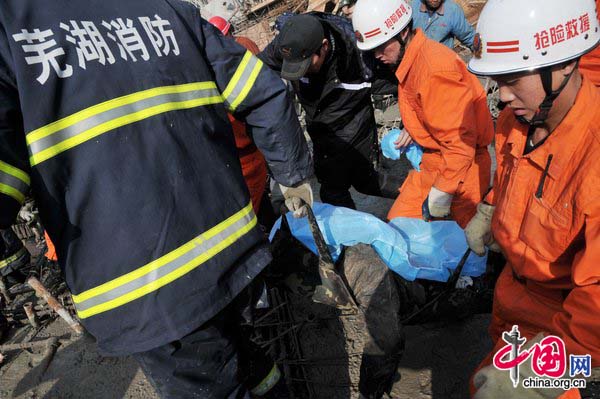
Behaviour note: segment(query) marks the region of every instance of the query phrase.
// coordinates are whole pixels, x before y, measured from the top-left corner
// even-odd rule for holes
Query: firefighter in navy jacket
[[[31,189],[39,206],[41,218],[57,250],[59,262],[73,297],[78,316],[88,331],[96,338],[100,352],[108,355],[149,354],[138,359],[163,396],[174,397],[202,393],[202,397],[238,397],[245,389],[236,378],[237,353],[231,335],[236,328],[223,327],[222,319],[232,320],[232,303],[271,260],[243,181],[227,111],[246,121],[249,132],[264,155],[275,179],[284,186],[294,187],[311,176],[312,167],[298,121],[281,80],[258,59],[200,18],[198,8],[179,0],[111,0],[80,2],[57,0],[44,5],[34,0],[7,0],[0,10],[0,228],[7,228],[14,220],[26,192]],[[180,376],[170,380],[177,388],[162,387],[160,377],[174,355],[196,345],[204,349],[193,350],[200,358],[189,369],[208,369],[203,382]]]

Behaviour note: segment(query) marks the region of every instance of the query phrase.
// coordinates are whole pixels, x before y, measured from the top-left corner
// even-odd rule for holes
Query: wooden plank
[[[261,9],[278,2],[281,0],[266,0],[257,4],[250,8],[250,12],[253,13],[260,10]]]

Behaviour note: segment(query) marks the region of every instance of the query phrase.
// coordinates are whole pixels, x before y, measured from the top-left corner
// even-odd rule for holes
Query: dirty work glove
[[[473,383],[477,391],[472,399],[501,399],[508,398],[531,399],[554,399],[567,392],[561,389],[541,388],[523,388],[522,381],[527,378],[536,376],[531,367],[531,357],[530,357],[519,366],[519,383],[515,389],[511,380],[509,370],[498,370],[492,364],[481,369],[473,378]],[[539,333],[533,338],[527,341],[519,351],[531,349],[535,343],[539,343],[544,337],[543,333]]]
[[[485,246],[488,246],[492,251],[499,252],[501,251],[499,246],[494,239],[491,232],[491,221],[495,207],[491,205],[482,202],[478,204],[477,211],[475,215],[468,224],[465,229],[465,234],[468,245],[477,255],[481,256],[485,255]]]
[[[422,209],[423,219],[426,221],[430,221],[435,218],[437,219],[446,218],[450,215],[450,211],[453,195],[444,192],[432,186],[432,187],[428,195],[423,204]]]
[[[312,189],[308,180],[306,180],[295,187],[288,187],[281,185],[280,186],[282,193],[285,199],[285,204],[289,210],[293,212],[294,217],[298,218],[306,216],[306,208],[302,204],[300,200],[301,199],[310,206],[312,207],[313,201],[313,196]]]

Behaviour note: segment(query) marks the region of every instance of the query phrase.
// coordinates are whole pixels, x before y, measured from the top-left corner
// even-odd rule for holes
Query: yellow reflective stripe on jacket
[[[79,317],[83,319],[115,308],[132,301],[158,289],[192,271],[234,243],[252,229],[258,223],[250,202],[248,205],[227,219],[178,248],[146,265],[131,272],[101,285],[73,296],[74,303]]]
[[[6,259],[0,260],[0,269],[1,269],[7,266],[18,259],[26,253],[26,249],[23,247],[18,251],[14,254]]]
[[[253,395],[262,396],[269,392],[279,381],[281,378],[281,373],[277,365],[278,364],[274,364],[268,375],[255,387],[250,390]]]
[[[30,183],[30,179],[28,175],[21,170],[2,161],[0,161],[0,193],[10,196],[20,203],[22,203],[29,189]]]
[[[213,104],[222,103],[223,99],[218,91],[215,83],[209,81],[159,87],[146,90],[109,100],[100,104],[95,105],[28,133],[26,139],[30,155],[30,164],[34,166],[63,152],[111,130],[166,112]]]
[[[262,61],[252,54],[251,52],[247,51],[223,93],[223,97],[230,111],[234,111],[244,100],[253,86],[263,65]]]

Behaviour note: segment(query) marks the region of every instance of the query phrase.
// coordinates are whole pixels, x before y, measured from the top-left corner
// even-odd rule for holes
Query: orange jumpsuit
[[[429,39],[418,28],[396,72],[399,83],[398,91],[400,112],[405,127],[415,142],[424,148],[420,172],[412,170],[400,189],[400,193],[388,214],[388,220],[400,216],[422,219],[422,205],[432,186],[454,196],[451,208],[451,216],[463,229],[476,212],[476,207],[489,187],[491,160],[487,147],[493,139],[493,122],[487,106],[486,93],[477,78],[467,71],[465,64],[454,52],[441,44]]]
[[[246,124],[235,119],[233,115],[229,114],[229,118],[231,122],[235,138],[236,146],[238,150],[244,179],[248,187],[255,214],[259,212],[260,203],[266,187],[267,177],[267,169],[265,159],[246,132]],[[235,37],[236,42],[243,46],[255,55],[260,51],[257,46],[251,39],[244,37]]]
[[[523,155],[528,127],[517,122],[509,108],[500,115],[497,126],[496,145],[498,168],[495,178],[493,191],[486,196],[486,201],[497,206],[492,221],[492,232],[507,258],[507,264],[496,283],[490,334],[496,346],[478,368],[489,365],[493,356],[505,343],[501,338],[502,332],[510,330],[513,325],[518,325],[522,336],[531,338],[541,331],[561,337],[565,341],[567,354],[591,354],[593,367],[600,367],[600,164],[598,156],[600,152],[600,93],[586,77],[570,112],[542,145],[527,155]],[[553,155],[543,187],[542,196],[538,198],[540,182],[549,154]],[[571,390],[560,398],[579,398],[578,390]]]
[[[584,74],[587,78],[593,82],[593,84],[600,87],[600,45],[595,50],[583,56],[580,60],[579,68],[582,74]],[[600,19],[600,0],[596,0],[596,9]]]

